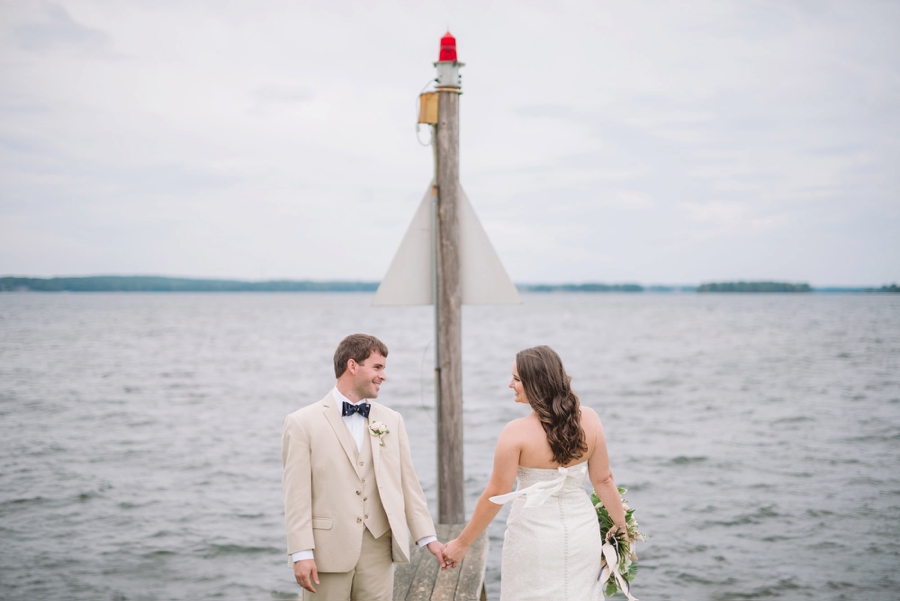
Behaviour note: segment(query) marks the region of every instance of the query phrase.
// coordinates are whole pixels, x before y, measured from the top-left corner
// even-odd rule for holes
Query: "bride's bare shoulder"
[[[602,430],[602,426],[600,418],[596,411],[594,409],[581,405],[581,424],[586,433],[592,433],[598,430]]]
[[[504,428],[503,435],[512,436],[514,437],[531,435],[534,432],[535,428],[541,429],[542,427],[536,416],[532,414],[527,416],[510,421]]]
[[[593,408],[583,405],[580,406],[582,416],[582,420],[586,420],[599,422],[600,420],[599,416]]]

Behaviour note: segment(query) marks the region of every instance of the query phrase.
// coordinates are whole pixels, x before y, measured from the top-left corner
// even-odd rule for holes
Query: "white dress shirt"
[[[342,419],[353,437],[357,445],[358,451],[362,450],[368,419],[357,412],[347,416],[342,415]],[[340,415],[343,411],[343,403],[346,402],[355,405],[366,403],[366,398],[355,403],[346,398],[335,386],[332,392],[335,401],[336,409]],[[292,553],[292,558],[295,563],[302,560],[314,559],[314,554],[312,549]],[[421,539],[416,543],[421,547],[423,547],[438,539],[434,536],[429,536]]]
[[[347,416],[342,416],[343,421],[347,426],[356,443],[358,451],[361,453],[368,419],[357,412]],[[368,401],[365,399],[354,403],[342,395],[336,387],[331,391],[336,402],[338,412],[342,414],[343,403],[346,402],[352,405],[359,405],[364,404]]]

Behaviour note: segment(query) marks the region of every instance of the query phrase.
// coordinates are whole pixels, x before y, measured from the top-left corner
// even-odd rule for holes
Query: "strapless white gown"
[[[583,487],[587,469],[587,461],[567,468],[549,469],[518,467],[518,489],[511,493],[490,498],[496,503],[512,502],[503,545],[501,579],[501,601],[594,601],[602,598],[598,578],[601,560],[601,539],[598,519],[589,497]]]

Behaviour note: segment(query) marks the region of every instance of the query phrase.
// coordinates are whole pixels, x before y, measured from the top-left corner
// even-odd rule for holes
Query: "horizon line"
[[[707,284],[738,283],[770,283],[800,285],[806,285],[813,289],[826,290],[856,290],[877,289],[895,284],[895,282],[863,285],[835,284],[813,285],[807,281],[765,278],[737,278],[735,279],[715,279],[705,280],[698,283],[690,282],[666,283],[659,282],[643,283],[634,280],[630,281],[571,280],[558,282],[522,281],[514,282],[517,287],[528,287],[547,286],[551,287],[600,285],[605,286],[638,286],[646,288],[694,288]],[[37,276],[29,275],[0,275],[0,280],[19,279],[51,281],[52,280],[80,280],[106,278],[157,279],[184,281],[234,283],[259,285],[270,283],[335,284],[352,285],[379,285],[381,280],[347,279],[282,278],[269,278],[261,279],[207,276],[176,276],[153,274],[96,274],[92,275]]]

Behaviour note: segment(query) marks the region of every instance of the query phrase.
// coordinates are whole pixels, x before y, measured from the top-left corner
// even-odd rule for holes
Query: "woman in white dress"
[[[610,467],[602,424],[595,410],[581,406],[558,355],[548,346],[538,346],[518,352],[509,386],[515,391],[515,402],[531,405],[532,414],[508,423],[497,442],[492,475],[471,519],[458,538],[448,543],[443,552],[444,557],[452,566],[458,564],[470,546],[498,513],[502,504],[512,500],[502,554],[501,601],[592,601],[602,596],[599,583],[602,544],[597,516],[583,484],[587,475],[618,529],[626,532],[625,515]],[[509,492],[517,478],[517,491]]]

